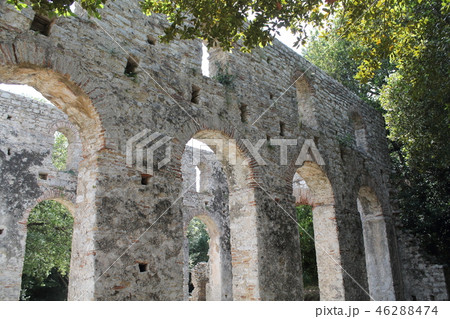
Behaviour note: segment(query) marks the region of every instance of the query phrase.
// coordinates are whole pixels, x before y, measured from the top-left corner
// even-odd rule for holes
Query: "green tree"
[[[57,131],[56,130],[54,137],[55,137],[52,155],[52,161],[54,166],[59,170],[65,170],[66,168],[67,159],[68,153],[67,154],[68,148],[68,141],[65,135]]]
[[[296,207],[297,213],[297,221],[299,225],[300,243],[302,258],[303,279],[305,288],[313,286],[318,286],[318,277],[315,246],[313,222],[312,207],[309,205],[301,205]]]
[[[280,27],[284,27],[298,34],[300,43],[306,38],[305,23],[311,23],[319,26],[335,7],[334,0],[327,0],[325,4],[320,0],[301,1],[291,0],[240,0],[236,1],[222,0],[211,1],[207,0],[141,0],[140,5],[145,14],[160,13],[167,15],[170,26],[166,28],[163,40],[169,41],[175,38],[187,39],[200,38],[206,40],[209,46],[218,45],[227,50],[235,46],[238,41],[242,41],[244,50],[269,44],[277,33]],[[75,0],[29,0],[33,9],[38,13],[56,15],[72,15],[70,7]],[[92,15],[99,17],[99,10],[105,4],[107,0],[79,0],[80,5]],[[27,5],[26,0],[6,0],[20,9]]]
[[[363,63],[351,54],[360,46],[358,42],[336,36],[336,28],[321,32],[315,31],[310,38],[303,52],[305,58],[323,70],[329,75],[341,83],[356,94],[365,101],[377,109],[381,109],[379,101],[380,90],[385,82],[386,77],[394,69],[388,60],[383,61],[383,67],[375,71],[374,77],[364,83],[355,78],[358,73],[360,64]]]
[[[449,195],[449,118],[450,66],[448,56],[450,39],[449,34],[448,13],[444,15],[448,2],[430,1],[423,3],[419,1],[405,2],[391,1],[390,4],[397,4],[388,15],[390,19],[388,32],[380,34],[381,16],[385,21],[384,7],[376,7],[360,25],[350,31],[349,36],[337,41],[339,37],[338,23],[329,22],[333,27],[324,32],[321,37],[314,37],[307,47],[306,57],[319,66],[363,98],[374,93],[375,100],[381,107],[386,118],[391,155],[394,166],[393,183],[397,191],[403,225],[412,231],[425,249],[440,263],[450,264],[450,255],[447,248],[450,243],[448,228],[450,222]],[[369,61],[377,61],[378,65],[368,65]],[[338,22],[343,20],[343,16],[337,16]],[[364,89],[369,84],[370,91]]]
[[[189,243],[189,268],[191,269],[200,262],[208,262],[209,258],[208,254],[209,246],[209,242],[210,238],[205,224],[199,219],[194,217],[191,221],[188,226],[187,236]]]
[[[65,206],[55,201],[43,201],[32,210],[28,219],[25,257],[24,261],[22,283],[22,290],[21,295],[23,300],[40,300],[41,296],[35,294],[32,292],[42,291],[42,287],[54,288],[62,285],[67,288],[70,263],[71,247],[73,227],[73,218]]]

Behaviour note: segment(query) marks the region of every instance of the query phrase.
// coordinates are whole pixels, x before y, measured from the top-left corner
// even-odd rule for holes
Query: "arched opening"
[[[195,170],[191,165],[198,165],[199,159],[204,160],[207,173],[205,183],[208,192],[186,192],[183,197],[184,211],[184,221],[189,216],[205,215],[210,217],[218,229],[220,235],[218,244],[220,259],[220,293],[215,300],[260,300],[259,291],[258,265],[257,218],[253,188],[249,184],[251,173],[247,158],[238,148],[234,140],[219,131],[203,130],[194,135],[193,139],[207,145],[209,149],[202,153],[202,147],[186,147],[182,159],[183,190],[191,189],[195,190],[194,185]],[[210,234],[212,243],[214,237]],[[184,164],[187,160],[189,165]],[[193,169],[188,169],[190,165]]]
[[[218,256],[214,256],[214,251],[211,251],[212,258],[210,258],[210,237],[207,226],[199,217],[194,217],[189,223],[187,231],[187,235],[189,246],[189,299],[195,301],[203,301],[210,300],[211,296],[211,290],[210,280],[214,275],[213,270],[218,267],[211,267],[213,262],[218,262]],[[217,233],[213,235],[217,238]],[[214,240],[218,240],[215,237]],[[212,285],[214,290],[214,285]]]
[[[62,204],[53,200],[47,200],[41,202],[32,209],[28,218],[27,229],[26,247],[22,275],[22,280],[20,298],[22,300],[39,301],[46,301],[51,300],[58,301],[67,300],[73,226],[73,217],[67,208]]]
[[[39,199],[55,198],[64,195],[67,200],[76,204],[73,213],[75,219],[73,237],[72,254],[75,261],[71,266],[72,273],[68,289],[69,300],[94,300],[95,271],[94,236],[95,231],[97,206],[96,202],[97,160],[98,153],[105,145],[105,135],[99,116],[90,99],[79,86],[69,79],[80,78],[71,74],[63,75],[50,69],[32,65],[24,60],[22,65],[0,65],[0,82],[10,85],[29,85],[52,103],[65,117],[63,126],[56,122],[46,125],[35,125],[33,130],[25,130],[33,136],[39,136],[38,143],[33,143],[31,138],[27,143],[15,143],[13,139],[5,139],[13,146],[7,148],[8,162],[3,162],[3,166],[8,165],[7,171],[2,167],[1,183],[10,180],[14,180],[10,190],[20,189],[21,194],[29,196],[27,199],[15,200],[13,196],[0,196],[2,211],[0,215],[0,223],[5,226],[5,239],[8,243],[0,260],[0,284],[0,296],[6,300],[16,300],[20,298],[21,277],[25,247],[27,215],[31,208],[32,203]],[[67,152],[70,159],[71,134],[67,131],[80,132],[79,140],[74,140],[79,148],[79,160],[75,161],[76,171],[70,172],[69,165],[71,161],[66,162],[66,172],[55,172],[51,157],[55,131],[59,131],[65,135],[70,143]],[[24,127],[35,123],[34,119],[27,122],[18,122],[9,126],[24,131]],[[53,113],[43,109],[27,115],[40,114],[47,117]],[[11,170],[15,163],[21,163],[20,169],[21,173],[17,175]],[[69,182],[67,189],[59,185],[60,181]],[[45,152],[38,150],[38,147],[49,145]],[[16,121],[14,113],[9,121]],[[45,171],[37,171],[38,167],[44,167]],[[28,161],[18,161],[18,159],[31,159]],[[43,145],[42,135],[46,137]],[[45,100],[40,107],[44,108]],[[38,115],[36,124],[40,120]],[[68,127],[66,132],[63,127]],[[15,109],[7,105],[7,108]]]
[[[300,178],[300,183],[305,183],[303,194],[299,192],[300,196],[300,200],[312,206],[312,220],[314,232],[314,237],[317,267],[318,283],[320,294],[320,300],[345,300],[345,295],[343,277],[336,219],[334,195],[331,184],[329,180],[319,165],[313,162],[306,161],[296,172]]]
[[[301,254],[302,260],[302,269],[304,293],[304,300],[310,301],[315,300],[320,300],[320,293],[318,285],[318,276],[315,244],[314,239],[314,233],[311,192],[306,183],[299,174],[295,173],[293,181],[293,195],[295,199],[295,203],[297,216],[297,222],[299,225],[299,230]]]
[[[55,131],[54,137],[54,141],[52,155],[52,162],[54,166],[57,170],[63,171],[66,170],[67,166],[68,156],[68,151],[69,143],[67,137],[62,133],[58,131]]]
[[[378,301],[389,300],[395,300],[395,294],[393,286],[393,282],[390,259],[389,248],[387,240],[387,235],[385,222],[380,203],[372,189],[368,187],[361,187],[358,194],[357,203],[358,210],[361,216],[362,221],[366,263],[368,281],[370,294],[373,299]]]
[[[232,296],[231,277],[231,256],[229,236],[230,232],[230,223],[228,211],[228,202],[224,200],[228,197],[228,187],[221,163],[216,158],[212,150],[205,144],[192,138],[186,145],[182,158],[183,194],[183,218],[185,230],[185,265],[184,269],[185,300],[231,300]]]

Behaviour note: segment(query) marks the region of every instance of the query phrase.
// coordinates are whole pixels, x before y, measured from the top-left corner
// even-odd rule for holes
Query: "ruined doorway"
[[[23,267],[20,300],[41,301],[62,301],[67,300],[68,292],[69,275],[73,226],[73,217],[67,207],[57,201],[51,200],[47,200],[39,203],[32,209],[28,218],[27,227],[27,233],[25,254]]]
[[[314,239],[317,265],[318,279],[318,283],[320,294],[320,300],[345,300],[345,295],[343,277],[336,219],[334,194],[330,181],[320,166],[314,162],[306,161],[296,172],[297,181],[304,184],[304,189],[309,191],[303,194],[304,198],[299,200],[312,206],[312,215],[314,234]]]

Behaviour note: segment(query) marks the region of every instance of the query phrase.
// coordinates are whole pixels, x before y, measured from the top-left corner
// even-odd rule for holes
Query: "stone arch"
[[[95,200],[97,177],[97,153],[106,147],[104,132],[101,119],[90,97],[85,92],[95,97],[99,95],[95,90],[95,84],[90,82],[89,77],[82,72],[78,62],[56,50],[50,48],[33,41],[27,42],[21,40],[15,43],[2,43],[0,53],[0,82],[8,84],[23,84],[31,86],[37,90],[58,108],[68,115],[69,121],[78,128],[82,145],[83,160],[78,167],[77,197],[74,212],[75,219],[72,246],[71,279],[69,286],[69,300],[93,300],[95,280],[94,238],[97,207]],[[27,54],[31,51],[35,54]],[[17,268],[11,271],[17,272]]]
[[[98,112],[93,103],[96,99],[104,97],[104,93],[99,90],[94,79],[91,79],[81,66],[82,62],[42,41],[38,42],[33,38],[24,38],[11,43],[1,43],[0,58],[0,83],[29,85],[33,87],[58,108],[67,114],[70,122],[79,127],[80,136],[83,141],[83,152],[85,156],[105,147],[106,143],[102,121]]]
[[[369,186],[362,186],[359,190],[357,200],[357,205],[362,221],[366,263],[369,288],[369,292],[372,298],[377,301],[388,300],[395,300],[395,296],[394,287],[387,234],[385,221],[381,206],[375,193]]]
[[[242,149],[230,135],[218,130],[205,129],[197,132],[191,137],[205,143],[213,150],[216,157],[221,163],[228,182],[229,194],[230,237],[232,256],[232,291],[234,300],[256,300],[260,299],[259,275],[258,262],[257,219],[257,212],[255,204],[255,196],[252,182],[253,170],[249,165],[250,161],[249,157],[242,151]]]
[[[320,294],[321,300],[345,300],[345,295],[343,273],[340,251],[336,218],[334,193],[330,181],[320,166],[314,162],[306,161],[296,172],[306,183],[311,193],[311,200],[313,208],[313,217],[314,235],[318,273]]]

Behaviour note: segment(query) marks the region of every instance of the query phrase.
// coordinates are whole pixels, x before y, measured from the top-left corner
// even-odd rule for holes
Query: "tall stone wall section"
[[[26,231],[27,220],[30,212],[40,201],[53,199],[65,204],[70,211],[74,214],[75,200],[77,184],[77,166],[80,159],[81,146],[77,132],[64,113],[51,104],[28,98],[4,91],[0,91],[0,193],[0,227],[1,231],[0,260],[2,266],[0,270],[0,300],[15,300],[19,298],[23,260],[25,251]],[[56,130],[71,132],[72,163],[71,167],[64,171],[57,170],[52,163],[52,153],[54,141],[54,135]]]
[[[346,271],[340,292],[333,297],[338,300],[369,300],[361,220],[356,203],[359,189],[364,186],[372,188],[381,205],[384,217],[396,299],[403,298],[402,276],[393,219],[389,201],[389,160],[383,119],[381,115],[323,72],[277,41],[273,45],[249,54],[210,50],[210,78],[201,75],[201,41],[175,41],[165,45],[154,41],[168,23],[159,15],[144,16],[135,2],[122,0],[107,3],[102,11],[103,20],[90,20],[80,13],[79,17],[56,19],[48,37],[29,29],[35,13],[28,9],[18,12],[4,1],[0,2],[0,82],[26,84],[34,87],[67,115],[69,121],[79,129],[84,158],[79,164],[75,216],[80,222],[75,226],[69,297],[76,300],[185,300],[184,268],[185,256],[182,159],[186,143],[192,138],[221,139],[236,146],[237,164],[223,157],[221,164],[228,183],[233,292],[233,300],[302,300],[301,260],[297,226],[292,220],[295,214],[292,180],[298,167],[295,162],[306,140],[313,140],[324,161],[320,167],[331,184],[337,231],[339,263]],[[145,129],[170,137],[171,153],[170,163],[152,174],[147,183],[142,183],[142,171],[126,164],[127,142]],[[293,139],[297,145],[290,145],[285,164],[280,161],[280,147],[270,143],[277,139]],[[265,163],[258,162],[247,148],[244,139],[256,146],[257,140],[266,140],[258,151]],[[139,65],[132,76],[124,75],[127,64],[135,60]],[[220,83],[217,79],[223,78],[224,72],[231,76],[231,83]],[[13,182],[19,186],[25,182],[22,175]],[[329,275],[329,282],[337,280]]]

